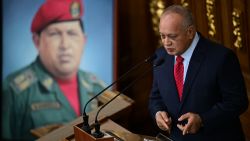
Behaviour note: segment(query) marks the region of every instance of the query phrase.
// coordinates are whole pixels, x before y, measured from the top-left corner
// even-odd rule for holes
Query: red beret
[[[63,21],[75,20],[80,19],[83,14],[83,7],[82,0],[46,0],[46,2],[42,4],[33,19],[31,27],[31,31],[32,33],[41,31],[44,28],[51,23]]]

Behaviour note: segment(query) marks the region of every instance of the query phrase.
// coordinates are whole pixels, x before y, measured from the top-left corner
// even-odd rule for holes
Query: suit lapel
[[[177,91],[177,88],[175,84],[174,74],[173,69],[174,71],[174,56],[172,55],[166,55],[165,59],[165,63],[161,66],[162,68],[158,70],[162,70],[161,74],[160,72],[159,80],[161,81],[158,83],[162,85],[159,87],[163,88],[165,94],[167,94],[169,98],[170,97],[173,98],[174,101],[178,101],[173,103],[179,103],[179,99]],[[178,106],[177,104],[176,106]]]
[[[197,45],[190,60],[186,76],[186,80],[185,81],[183,91],[183,98],[181,104],[179,108],[179,112],[181,110],[185,101],[190,93],[190,90],[193,83],[199,71],[201,65],[205,57],[205,51],[203,46],[202,45],[202,38],[201,36],[200,40]]]

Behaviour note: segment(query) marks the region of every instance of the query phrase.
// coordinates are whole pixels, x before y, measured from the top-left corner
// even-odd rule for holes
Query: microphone
[[[162,58],[154,64],[153,65],[151,68],[146,71],[141,75],[134,80],[121,91],[114,97],[108,101],[108,102],[101,106],[99,110],[98,109],[95,119],[95,125],[94,123],[95,131],[93,134],[93,136],[96,138],[100,138],[104,136],[104,132],[103,134],[100,130],[100,123],[98,121],[98,116],[101,110],[107,105],[111,102],[117,97],[121,94],[126,90],[136,83],[136,82],[142,78],[153,68],[160,66],[162,63],[163,65],[164,59]]]
[[[130,72],[138,68],[144,64],[144,63],[148,63],[152,62],[156,57],[157,59],[157,55],[155,54],[154,54],[150,56],[130,69],[125,73],[117,80],[112,83],[97,94],[88,101],[87,102],[84,107],[83,112],[83,124],[82,129],[86,132],[90,134],[91,134],[91,129],[88,121],[89,117],[86,113],[86,108],[89,103],[94,99],[96,98],[106,90],[112,86],[116,83],[120,81],[126,77]]]

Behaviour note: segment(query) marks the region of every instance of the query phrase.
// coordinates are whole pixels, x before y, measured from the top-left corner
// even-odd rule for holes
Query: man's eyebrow
[[[158,34],[167,36],[171,36],[175,35],[174,36],[179,34],[174,33],[170,33],[164,34],[165,33],[160,33]]]

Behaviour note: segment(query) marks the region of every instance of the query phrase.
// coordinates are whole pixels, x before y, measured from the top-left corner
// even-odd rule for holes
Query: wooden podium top
[[[100,138],[95,138],[82,130],[80,127],[82,126],[82,124],[75,126],[75,137],[69,137],[64,140],[67,141],[156,141],[156,138],[154,137],[147,136],[136,134],[133,133],[124,128],[113,121],[109,119],[105,119],[107,120],[101,121],[101,127],[100,131],[104,133],[106,137]]]
[[[118,96],[115,100],[110,103],[104,108],[102,110],[99,114],[98,119],[99,121],[102,120],[110,118],[115,118],[122,115],[126,111],[130,109],[134,101],[127,97],[128,96],[120,95],[122,96]],[[77,125],[83,122],[82,116],[80,117],[79,117],[73,121],[55,130],[54,130],[38,139],[37,141],[64,141],[68,140],[65,138],[69,138],[74,136],[74,133],[73,126]],[[96,114],[99,108],[95,110],[89,113],[88,112],[89,118],[89,123],[91,126],[94,122]]]

